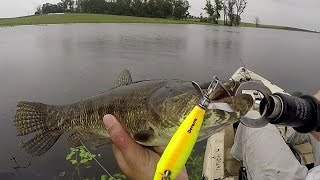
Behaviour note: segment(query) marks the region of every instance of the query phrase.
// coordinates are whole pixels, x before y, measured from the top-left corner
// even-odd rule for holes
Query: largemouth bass
[[[14,123],[16,127],[18,136],[23,136],[32,133],[37,133],[33,138],[23,145],[24,149],[33,156],[39,156],[45,153],[52,147],[62,134],[70,131],[74,133],[71,137],[74,140],[81,140],[86,141],[96,147],[102,146],[108,143],[109,135],[104,126],[102,119],[105,114],[113,114],[134,139],[137,143],[147,146],[155,146],[166,145],[178,127],[195,105],[199,103],[200,97],[198,93],[190,82],[178,80],[148,80],[133,82],[129,70],[124,70],[120,75],[116,83],[116,87],[96,96],[92,97],[67,105],[47,105],[42,103],[32,102],[19,102]],[[250,95],[245,95],[223,98],[228,93],[223,90],[218,88],[210,94],[210,98],[224,102],[229,103],[235,112],[229,112],[218,110],[207,110],[199,136],[198,141],[202,140],[221,130],[227,126],[234,123],[247,113],[252,106],[253,101]],[[233,91],[235,86],[234,82],[231,81],[224,84],[229,90],[229,94],[234,95]]]

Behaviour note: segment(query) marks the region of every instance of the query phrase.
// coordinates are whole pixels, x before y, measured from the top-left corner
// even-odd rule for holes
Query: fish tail
[[[15,116],[14,124],[17,130],[17,136],[21,136],[36,132],[39,133],[26,143],[22,147],[29,153],[34,156],[39,156],[48,151],[54,144],[58,140],[62,133],[56,127],[52,126],[53,127],[48,127],[48,123],[51,119],[48,114],[53,114],[55,108],[56,107],[40,103],[28,102],[22,101],[17,104],[18,109]]]

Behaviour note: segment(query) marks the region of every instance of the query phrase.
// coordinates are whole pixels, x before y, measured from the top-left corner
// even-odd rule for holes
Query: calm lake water
[[[209,81],[213,75],[217,75],[220,79],[228,79],[242,64],[241,58],[247,67],[273,82],[289,92],[299,91],[310,94],[320,89],[319,81],[320,73],[320,34],[265,29],[220,27],[197,25],[173,25],[139,24],[74,24],[72,25],[24,26],[0,28],[0,153],[0,179],[8,178],[17,179],[24,177],[24,179],[53,179],[58,178],[60,172],[72,173],[72,166],[65,159],[68,149],[65,142],[66,136],[62,137],[48,153],[32,160],[32,166],[26,169],[21,169],[18,174],[12,168],[17,165],[10,160],[13,155],[17,155],[17,161],[23,165],[28,164],[29,157],[17,147],[23,139],[15,136],[16,132],[13,123],[16,103],[21,100],[36,101],[51,104],[67,104],[112,88],[114,82],[121,69],[128,68],[132,73],[134,80],[168,78],[202,81]],[[118,172],[111,148],[107,147],[97,152],[102,154],[101,161],[111,172]],[[105,173],[98,166],[95,171],[89,170],[82,170],[83,178]],[[84,171],[90,171],[87,176]]]

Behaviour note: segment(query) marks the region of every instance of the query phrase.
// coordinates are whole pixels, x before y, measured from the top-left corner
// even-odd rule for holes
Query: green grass
[[[219,21],[218,24],[213,24],[201,22],[199,19],[175,20],[176,19],[149,18],[145,17],[121,16],[116,15],[96,14],[71,13],[65,14],[42,15],[24,16],[26,17],[9,18],[0,18],[0,26],[10,26],[27,25],[50,24],[56,24],[79,23],[147,23],[170,24],[194,24],[215,25],[223,25],[223,21]],[[306,30],[281,26],[267,25],[259,25],[258,28],[265,28],[285,30],[301,31],[312,32]],[[254,23],[241,22],[240,25],[242,27],[255,27]]]
[[[285,26],[268,25],[260,24],[262,25],[258,25],[258,28],[263,28],[278,29],[285,29]],[[256,24],[252,23],[242,22],[241,21],[240,26],[245,27],[256,27]]]
[[[28,16],[24,17],[12,18],[0,19],[0,26],[9,26],[26,25],[49,24],[56,24],[77,23],[150,23],[173,24],[207,24],[194,20],[176,20],[172,19],[152,18],[141,17],[125,16],[112,15],[98,14],[90,14],[72,13],[67,14],[57,15],[48,15]]]

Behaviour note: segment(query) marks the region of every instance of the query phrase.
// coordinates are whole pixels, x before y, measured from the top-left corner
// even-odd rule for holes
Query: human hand
[[[313,96],[316,98],[320,101],[320,90]]]
[[[313,131],[312,133],[311,131],[311,133],[316,140],[320,142],[320,132]],[[313,96],[316,98],[320,101],[320,90]]]
[[[142,146],[136,143],[132,138],[113,115],[105,115],[103,119],[104,124],[107,130],[111,137],[112,145],[115,157],[119,166],[123,172],[129,179],[138,180],[152,180],[154,176],[155,170],[158,162],[160,158],[160,156],[164,149],[163,147],[153,147],[152,150]],[[177,178],[177,180],[187,180],[188,178],[187,172],[185,168],[184,169]]]

